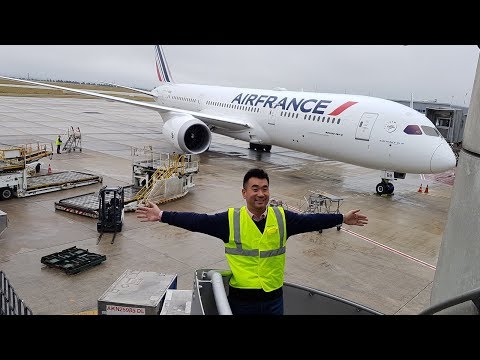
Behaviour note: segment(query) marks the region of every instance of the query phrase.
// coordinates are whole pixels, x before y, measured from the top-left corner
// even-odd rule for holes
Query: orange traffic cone
[[[48,174],[52,174],[52,171],[50,163],[48,166]]]
[[[417,192],[423,193],[421,192],[423,192],[422,189],[422,184],[421,184]]]
[[[424,193],[428,193],[428,183],[425,189]]]

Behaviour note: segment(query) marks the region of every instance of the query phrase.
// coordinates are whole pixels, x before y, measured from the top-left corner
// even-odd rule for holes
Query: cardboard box
[[[152,272],[139,271],[127,269],[103,294],[98,300],[98,315],[159,315],[166,293],[168,289],[176,289],[177,285],[177,275]]]
[[[159,315],[190,315],[192,302],[193,290],[178,290],[168,289],[166,293],[165,298],[162,309]]]

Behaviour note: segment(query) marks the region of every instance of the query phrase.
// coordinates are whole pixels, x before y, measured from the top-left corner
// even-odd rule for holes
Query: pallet
[[[106,260],[106,256],[89,252],[88,250],[80,249],[75,246],[46,256],[41,257],[41,263],[50,267],[62,269],[68,274],[76,274],[93,266],[97,265]]]

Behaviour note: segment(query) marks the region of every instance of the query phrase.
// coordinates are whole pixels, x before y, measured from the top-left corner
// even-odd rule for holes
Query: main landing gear
[[[394,190],[394,185],[391,183],[390,183],[388,179],[382,179],[382,182],[378,183],[376,187],[376,191],[378,195],[388,194],[389,195],[393,194]]]
[[[263,152],[269,152],[271,151],[272,145],[262,145],[253,143],[249,143],[249,148],[252,150]]]

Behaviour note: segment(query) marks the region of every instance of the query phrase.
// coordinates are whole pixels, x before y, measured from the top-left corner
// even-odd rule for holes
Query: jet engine
[[[211,131],[205,123],[189,115],[176,115],[164,122],[163,133],[167,140],[183,153],[192,154],[201,154],[209,148],[211,141]]]

